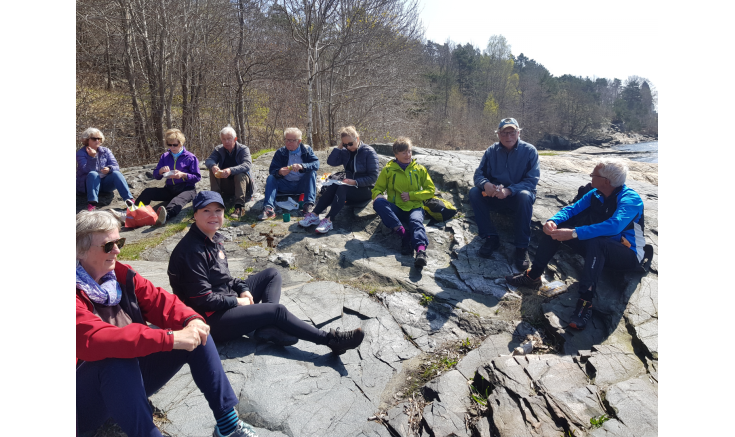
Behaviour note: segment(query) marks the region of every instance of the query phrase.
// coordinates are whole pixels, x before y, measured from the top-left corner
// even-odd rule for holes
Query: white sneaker
[[[162,225],[166,223],[167,216],[167,212],[165,208],[166,207],[160,206],[157,211],[158,217],[155,224],[158,225]]]
[[[303,227],[307,227],[320,224],[320,221],[319,216],[311,212],[307,213],[306,213],[305,217],[300,222],[299,220],[299,225]]]
[[[319,224],[315,230],[318,233],[324,234],[333,229],[333,227],[332,222],[325,218],[325,219],[321,220]]]

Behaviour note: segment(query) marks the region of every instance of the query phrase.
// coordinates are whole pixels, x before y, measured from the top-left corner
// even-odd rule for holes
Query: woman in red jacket
[[[112,417],[128,436],[162,436],[152,421],[152,412],[147,398],[174,376],[184,364],[189,364],[194,381],[205,397],[217,422],[213,436],[252,437],[256,435],[252,427],[240,420],[234,407],[238,401],[223,370],[219,355],[209,333],[209,327],[199,315],[180,301],[177,297],[155,286],[128,266],[117,262],[116,258],[125,242],[119,235],[119,221],[108,211],[82,211],[76,218],[76,352],[78,359],[76,374],[76,391],[77,432],[80,436],[92,435],[108,417]],[[147,321],[161,328],[157,329],[148,326]]]

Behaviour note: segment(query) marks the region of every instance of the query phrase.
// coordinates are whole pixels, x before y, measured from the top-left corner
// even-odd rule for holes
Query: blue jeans
[[[158,390],[176,374],[184,364],[189,363],[193,380],[206,399],[215,417],[219,417],[237,404],[238,400],[223,369],[221,361],[214,342],[210,335],[205,345],[200,345],[191,352],[180,350],[154,353],[143,357],[125,359],[117,358],[109,358],[98,361],[83,362],[76,370],[76,397],[77,429],[80,436],[93,433],[108,417],[112,417],[128,436],[149,436],[161,437],[162,435],[153,422],[148,397]]]
[[[99,173],[95,171],[88,172],[86,179],[86,189],[88,202],[98,202],[98,196],[100,191],[107,192],[112,192],[115,188],[124,200],[132,199],[133,198],[123,174],[118,171],[112,171],[103,178],[101,178]]]
[[[535,194],[525,190],[518,191],[513,196],[502,199],[485,197],[481,196],[483,191],[474,186],[469,193],[470,202],[474,212],[480,238],[484,239],[490,236],[498,236],[498,233],[490,217],[490,211],[509,213],[513,214],[515,231],[514,244],[517,248],[527,248],[529,244],[531,232],[530,225],[532,217],[533,205],[535,201]]]
[[[383,198],[379,198],[374,201],[373,207],[385,225],[391,229],[402,226],[407,230],[406,234],[411,240],[411,246],[415,249],[420,245],[428,246],[428,240],[425,229],[423,225],[424,216],[424,212],[423,208],[416,208],[406,212],[394,204]]]
[[[310,203],[314,206],[316,195],[316,171],[305,171],[299,181],[290,181],[282,177],[276,177],[270,174],[266,180],[264,207],[269,207],[273,208],[277,192],[285,194],[299,194],[304,193],[304,204]]]

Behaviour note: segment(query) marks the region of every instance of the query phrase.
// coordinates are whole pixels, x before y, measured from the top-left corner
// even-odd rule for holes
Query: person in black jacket
[[[293,345],[300,339],[327,346],[336,354],[341,354],[360,345],[364,337],[361,327],[350,331],[331,330],[326,332],[306,323],[288,311],[285,306],[279,303],[282,279],[277,270],[270,268],[241,280],[230,275],[223,243],[224,237],[217,232],[224,222],[224,207],[221,194],[211,191],[200,191],[193,202],[195,222],[187,234],[177,245],[171,255],[167,271],[173,292],[185,303],[204,317],[211,329],[210,334],[219,343],[240,337],[244,334],[255,331],[254,337],[284,346]]]
[[[353,125],[340,129],[340,141],[338,146],[333,149],[327,160],[330,166],[344,165],[346,179],[341,180],[342,184],[334,183],[326,187],[326,191],[322,194],[313,211],[306,214],[304,219],[300,221],[299,225],[306,227],[317,224],[316,233],[326,233],[333,228],[332,221],[343,207],[346,201],[354,202],[369,201],[372,197],[371,191],[380,172],[377,154],[373,148],[361,142],[358,134]],[[329,206],[331,211],[321,221],[319,215]]]

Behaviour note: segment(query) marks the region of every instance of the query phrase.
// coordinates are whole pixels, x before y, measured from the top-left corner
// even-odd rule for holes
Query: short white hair
[[[237,138],[237,134],[235,130],[228,124],[227,126],[223,128],[220,132],[220,136],[230,136],[233,138]]]
[[[82,211],[76,215],[76,253],[77,259],[82,259],[91,246],[94,234],[108,232],[120,228],[120,223],[111,211],[100,210],[94,211]]]
[[[611,186],[616,187],[616,188],[622,186],[625,182],[627,177],[628,167],[623,160],[614,158],[601,158],[596,163],[595,168],[600,167],[599,174],[610,181]]]
[[[285,139],[287,134],[295,134],[298,138],[300,141],[302,138],[302,131],[299,129],[295,127],[289,127],[284,130],[284,139]]]
[[[97,138],[101,138],[101,140],[100,144],[104,143],[105,138],[103,134],[99,129],[92,127],[90,127],[85,130],[81,135],[82,141],[85,146],[89,144],[87,140],[94,135]]]

